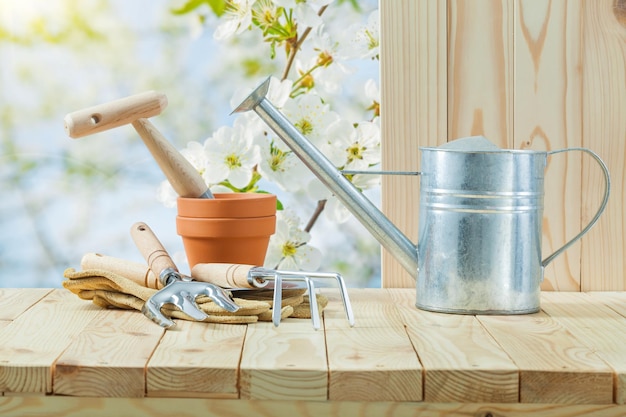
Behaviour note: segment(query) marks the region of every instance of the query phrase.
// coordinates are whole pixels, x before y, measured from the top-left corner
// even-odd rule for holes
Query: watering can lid
[[[472,136],[454,140],[434,149],[451,150],[473,152],[485,152],[500,151],[501,149],[483,136]]]

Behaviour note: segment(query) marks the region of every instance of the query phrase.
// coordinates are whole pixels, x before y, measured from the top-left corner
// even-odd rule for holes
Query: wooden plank
[[[558,321],[542,312],[534,314],[514,316],[478,316],[480,321],[520,369],[520,403],[601,404],[613,403],[613,373],[606,363],[565,329]]]
[[[611,173],[613,194],[606,211],[598,223],[582,241],[582,272],[581,283],[583,291],[626,291],[626,268],[625,245],[626,223],[624,205],[626,166],[624,162],[626,151],[626,124],[624,120],[626,109],[626,28],[623,18],[623,2],[612,0],[583,1],[583,92],[583,145],[596,151],[606,162]],[[582,178],[583,202],[583,223],[587,222],[596,211],[603,192],[601,171],[590,158],[585,158]]]
[[[449,4],[448,17],[449,24],[448,61],[448,139],[477,135],[483,135],[499,146],[505,148],[513,148],[514,39],[513,0],[474,0],[470,2],[462,0],[450,0]]]
[[[579,293],[543,293],[542,298],[542,309],[566,327],[578,340],[591,349],[611,367],[615,374],[615,384],[614,401],[618,404],[626,404],[626,351],[625,347],[626,335],[626,317],[620,315],[603,303],[603,297],[600,293],[593,296]]]
[[[14,319],[12,323],[0,331],[0,391],[7,392],[44,394],[52,392],[52,367],[55,361],[70,344],[72,340],[98,313],[101,309],[65,290],[54,290],[27,311]]]
[[[415,306],[415,291],[389,290],[401,313],[409,335],[424,368],[424,402],[493,402],[502,403],[517,402],[519,394],[519,369],[482,326],[474,316],[436,313],[419,310]]]
[[[330,302],[324,313],[324,317],[329,373],[329,400],[336,401],[419,401],[423,400],[422,385],[422,367],[405,329],[394,302],[385,291],[369,289],[351,289],[349,292],[356,321],[355,327],[350,327],[345,317],[341,300],[337,291],[327,292]]]
[[[54,394],[93,397],[144,397],[146,389],[145,368],[149,358],[164,333],[164,329],[151,321],[138,311],[102,309],[93,319],[74,339],[69,347],[57,360],[53,377]]]
[[[594,299],[599,301],[608,306],[622,316],[626,317],[626,292],[591,292],[590,294]]]
[[[240,367],[240,395],[241,399],[308,400],[326,400],[328,388],[328,371],[324,336],[324,332],[313,329],[309,320],[286,319],[277,327],[268,322],[260,322],[248,326]]]
[[[246,333],[246,326],[191,322],[178,319],[176,331],[167,331],[149,361],[147,371],[147,396],[156,397],[190,397],[239,398],[238,377],[240,360]]]
[[[381,28],[381,54],[380,58],[381,102],[382,168],[388,170],[419,171],[419,146],[436,146],[446,142],[447,136],[447,46],[446,1],[393,0],[380,2]],[[418,219],[419,177],[382,176],[382,210],[412,241],[417,242]],[[382,252],[382,286],[387,287],[415,287],[414,281],[386,250]]]
[[[581,68],[582,32],[582,5],[580,0],[537,1],[533,0],[523,0],[514,2],[515,28],[514,131],[514,147],[518,149],[550,150],[582,146],[582,75]],[[581,187],[582,158],[580,153],[566,153],[549,158],[545,180],[545,196],[542,249],[545,257],[559,248],[580,231],[581,205],[582,194]],[[580,244],[576,244],[559,256],[545,270],[542,289],[569,291],[580,289]]]
[[[538,417],[623,417],[626,412],[626,406],[608,405],[511,404],[492,404],[428,403],[369,402],[273,401],[206,399],[152,398],[96,398],[47,396],[45,397],[0,397],[0,414],[4,417],[19,417],[27,415],[45,415],[49,417],[108,417],[113,415],[143,417],[197,416],[208,417],[246,417],[256,415],[302,417],[355,417],[378,416],[411,417],[420,416],[425,417],[444,416],[465,417],[488,416],[525,417],[530,415]]]
[[[21,314],[40,300],[45,296],[52,291],[52,289],[42,288],[32,288],[28,289],[14,288],[0,288],[0,321],[12,321]]]

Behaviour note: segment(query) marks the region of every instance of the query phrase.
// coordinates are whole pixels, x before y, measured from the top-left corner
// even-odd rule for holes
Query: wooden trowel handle
[[[136,283],[145,287],[158,289],[163,288],[156,275],[151,271],[148,265],[127,260],[117,258],[96,253],[86,253],[81,260],[81,268],[84,270],[92,270],[92,269],[109,271],[124,277],[130,279]]]
[[[258,288],[263,285],[254,285],[254,281],[248,280],[248,273],[255,266],[251,265],[219,263],[199,263],[192,267],[191,272],[191,276],[198,281],[209,282],[224,288]]]
[[[130,123],[140,118],[147,118],[158,115],[164,110],[168,102],[165,94],[152,91],[148,91],[120,99],[90,107],[67,114],[64,119],[64,126],[67,134],[72,138],[78,138],[110,129]]]
[[[191,164],[156,128],[149,120],[143,118],[133,121],[132,125],[138,133],[155,160],[178,195],[185,198],[213,197],[210,195],[205,195],[205,193],[210,193],[204,180],[198,172]]]
[[[136,222],[131,228],[131,235],[137,247],[147,262],[149,267],[156,276],[160,276],[161,272],[168,268],[179,271],[167,252],[164,247],[148,225],[142,222]]]

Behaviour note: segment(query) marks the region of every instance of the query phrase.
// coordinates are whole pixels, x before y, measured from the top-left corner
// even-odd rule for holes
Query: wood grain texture
[[[419,146],[435,146],[447,142],[447,103],[446,3],[442,1],[397,0],[380,2],[381,26],[381,105],[382,165],[384,170],[409,171],[419,171]],[[382,210],[413,242],[417,241],[418,219],[419,177],[382,176]],[[382,287],[414,287],[415,283],[411,276],[397,263],[391,254],[383,250],[382,260],[383,264]]]
[[[13,320],[52,291],[52,289],[43,288],[31,289],[9,288],[0,288],[0,320],[9,322]]]
[[[248,327],[240,365],[240,395],[241,399],[308,400],[326,400],[328,388],[328,369],[326,360],[324,332],[313,330],[308,321],[293,319],[282,320],[280,327],[274,327],[272,323],[260,322]],[[303,361],[304,356],[307,360]]]
[[[78,138],[110,129],[130,123],[140,118],[148,118],[160,114],[168,104],[167,97],[163,94],[152,90],[126,97],[113,101],[97,105],[67,114],[64,119],[64,127],[67,134],[73,138]]]
[[[500,147],[509,148],[513,147],[514,65],[513,67],[514,40],[513,2],[504,0],[477,0],[469,2],[461,0],[449,0],[448,5],[449,38],[448,47],[448,135],[449,140],[468,136],[483,135]]]
[[[567,329],[571,333],[588,348],[592,349],[612,368],[615,375],[615,384],[614,401],[618,404],[626,404],[626,318],[613,310],[609,306],[604,304],[604,298],[601,294],[591,295],[584,293],[543,293],[542,298],[544,311],[564,325]]]
[[[604,304],[608,306],[622,316],[626,317],[626,292],[593,292],[589,293],[594,299],[599,299]]]
[[[515,34],[514,125],[513,131],[514,148],[546,151],[565,148],[582,146],[582,53],[582,0],[539,1],[519,0],[514,3]],[[581,185],[582,159],[580,153],[566,153],[549,158],[545,176],[545,187],[546,203],[544,209],[542,250],[544,258],[558,249],[580,231],[581,206],[582,194]],[[553,261],[545,270],[542,289],[573,291],[580,291],[580,244],[575,244]]]
[[[613,179],[612,196],[607,210],[590,233],[560,256],[546,270],[542,289],[574,291],[621,291],[626,289],[626,259],[623,255],[626,246],[625,189],[626,126],[623,116],[626,112],[626,26],[624,22],[624,2],[620,0],[485,0],[411,1],[381,2],[381,74],[383,159],[386,169],[418,170],[419,146],[434,145],[460,137],[481,134],[502,147],[552,150],[565,147],[584,146],[597,152],[607,163]],[[602,173],[591,158],[568,154],[551,157],[547,166],[542,246],[544,258],[573,237],[594,216],[602,196]],[[414,240],[418,228],[418,179],[383,178],[382,210]],[[383,287],[409,287],[412,283],[385,251],[383,257]]]
[[[53,375],[54,394],[93,397],[145,397],[145,367],[154,349],[164,332],[163,328],[155,325],[138,311],[112,310],[100,310],[99,314],[76,336],[70,345],[57,360]]]
[[[505,352],[486,331],[474,316],[433,313],[420,310],[415,307],[415,293],[400,290],[389,290],[401,313],[410,338],[424,368],[425,384],[424,401],[431,402],[496,402],[500,403],[517,402],[519,393],[519,373],[517,367]]]
[[[108,417],[113,415],[123,417],[168,417],[175,416],[188,417],[192,416],[213,417],[283,416],[298,417],[363,417],[382,416],[405,417],[482,417],[486,416],[501,417],[581,417],[623,417],[626,412],[626,406],[610,405],[513,404],[482,404],[436,403],[358,402],[278,401],[199,399],[149,398],[136,399],[126,398],[91,398],[46,396],[48,397],[0,397],[0,414],[4,417],[21,417],[27,415],[42,415],[42,411],[48,417]]]
[[[583,111],[582,115],[583,135],[583,145],[593,149],[603,157],[611,172],[613,193],[605,214],[582,242],[581,287],[583,291],[610,291],[626,289],[626,259],[624,255],[626,248],[626,226],[625,211],[626,185],[624,179],[626,172],[626,124],[624,118],[626,109],[626,28],[615,12],[615,2],[611,0],[583,1],[584,26],[583,31]],[[586,223],[593,214],[598,201],[602,198],[602,173],[585,157],[582,180],[582,191],[585,198],[581,220]]]
[[[52,392],[52,367],[55,361],[83,329],[101,310],[91,304],[79,299],[67,290],[53,290],[28,310],[14,319],[11,324],[0,330],[0,391],[5,392],[46,394]]]
[[[589,348],[569,333],[558,321],[541,312],[535,314],[516,316],[479,316],[479,320],[520,369],[520,403],[610,404],[613,400],[613,373],[610,367]]]
[[[167,331],[161,340],[149,361],[146,373],[147,396],[156,397],[192,397],[239,398],[238,382],[238,367],[246,333],[246,326],[200,323],[178,320],[176,331]]]
[[[329,296],[329,304],[325,311],[324,317],[329,374],[329,384],[328,399],[334,401],[419,401],[423,400],[422,367],[393,301],[385,291],[361,289],[349,291],[354,313],[359,318],[352,329],[343,315],[341,300],[336,292]]]

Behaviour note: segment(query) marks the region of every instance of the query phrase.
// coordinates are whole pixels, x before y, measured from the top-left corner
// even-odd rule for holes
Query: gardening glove
[[[78,295],[81,299],[90,300],[96,305],[106,308],[117,308],[141,310],[146,300],[158,290],[145,287],[117,273],[101,269],[92,269],[80,271],[69,268],[64,273],[66,280],[62,283],[65,288]],[[237,312],[231,313],[219,307],[207,296],[200,296],[195,299],[199,308],[209,316],[205,321],[219,323],[251,323],[261,320],[271,320],[272,297],[272,291],[245,291],[246,297],[238,297],[233,300],[240,308]],[[290,317],[294,312],[294,308],[304,303],[304,290],[284,290],[281,308],[281,318]],[[174,318],[193,319],[177,309],[167,305],[161,310],[164,314]]]

